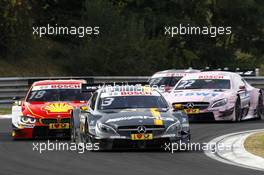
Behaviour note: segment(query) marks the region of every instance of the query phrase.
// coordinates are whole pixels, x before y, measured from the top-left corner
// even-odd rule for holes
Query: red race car
[[[24,100],[19,103],[17,102],[12,108],[12,129],[13,127],[12,135],[14,139],[27,138],[70,138],[71,134],[70,125],[72,113],[73,108],[79,107],[83,104],[86,104],[91,94],[86,94],[81,91],[82,84],[87,82],[84,80],[46,80],[44,81],[40,81],[33,83],[26,96]]]

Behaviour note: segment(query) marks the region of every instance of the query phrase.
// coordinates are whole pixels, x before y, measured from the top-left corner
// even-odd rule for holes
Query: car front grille
[[[182,108],[182,109],[186,109],[193,108],[203,110],[208,108],[209,107],[209,103],[207,102],[186,102],[182,103],[173,103],[173,106],[177,104],[181,104]],[[190,107],[191,106],[193,107]]]
[[[64,118],[62,119],[61,119],[59,123],[70,123],[70,118]]]
[[[57,123],[58,120],[56,119],[40,119],[40,122],[43,124],[48,125],[52,123]]]
[[[143,125],[146,129],[146,131],[156,131],[163,130],[165,129],[163,125]],[[139,125],[132,125],[130,126],[120,126],[118,127],[118,131],[138,131],[138,129]]]
[[[54,119],[40,119],[40,123],[45,124],[43,125],[48,125],[52,123],[70,123],[70,118],[66,118],[60,119],[52,118]]]
[[[41,138],[39,139],[44,138],[69,138],[71,133],[70,134],[70,129],[62,129],[50,130],[49,127],[45,126],[37,126],[39,127],[34,127],[32,133],[33,138]]]

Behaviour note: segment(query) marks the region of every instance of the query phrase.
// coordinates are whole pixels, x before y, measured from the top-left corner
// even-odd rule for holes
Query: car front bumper
[[[154,137],[153,139],[149,140],[133,140],[130,138],[103,138],[95,137],[91,138],[93,141],[93,143],[98,143],[100,149],[103,150],[122,149],[160,149],[164,148],[166,144],[171,143],[179,142],[180,140],[183,142],[189,142],[190,140],[190,135],[189,133],[183,136],[163,137]]]
[[[70,138],[71,130],[69,129],[60,129],[52,130],[47,126],[35,126],[31,128],[17,128],[13,126],[12,137],[15,139],[41,139],[58,138]]]
[[[202,110],[198,113],[194,114],[186,114],[189,116],[189,120],[192,122],[197,121],[207,122],[214,121],[230,121],[234,119],[234,112],[235,108],[234,105],[228,106],[229,105],[225,105],[225,106],[217,108],[209,108]]]

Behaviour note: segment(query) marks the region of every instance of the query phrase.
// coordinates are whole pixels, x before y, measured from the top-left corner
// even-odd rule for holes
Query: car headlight
[[[103,124],[99,122],[98,122],[96,126],[97,126],[98,130],[103,133],[114,134],[116,134],[116,130],[110,126],[106,125],[107,124]]]
[[[181,126],[179,121],[176,122],[172,124],[166,129],[165,133],[168,134],[176,134],[181,130]]]
[[[22,122],[24,124],[35,124],[36,123],[36,119],[32,117],[26,116],[21,116],[20,118],[20,122]]]
[[[225,105],[226,105],[228,100],[225,98],[224,99],[218,100],[213,103],[211,107],[213,108],[218,107]]]

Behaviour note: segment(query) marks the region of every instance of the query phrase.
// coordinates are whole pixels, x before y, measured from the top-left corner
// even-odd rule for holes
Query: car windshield
[[[168,107],[167,104],[163,98],[159,96],[112,96],[110,97],[100,98],[98,108],[99,110],[112,109],[117,109],[136,108],[166,108]]]
[[[151,78],[149,82],[150,86],[156,85],[157,86],[167,86],[174,87],[178,81],[179,81],[181,77],[160,77],[158,78]]]
[[[89,99],[90,95],[90,93],[82,93],[80,89],[46,89],[44,90],[39,90],[31,91],[28,96],[26,100],[26,101],[31,102],[42,102],[59,101],[86,101]]]
[[[187,80],[182,80],[176,85],[175,89],[229,89],[231,88],[230,81],[229,79],[191,79]]]

